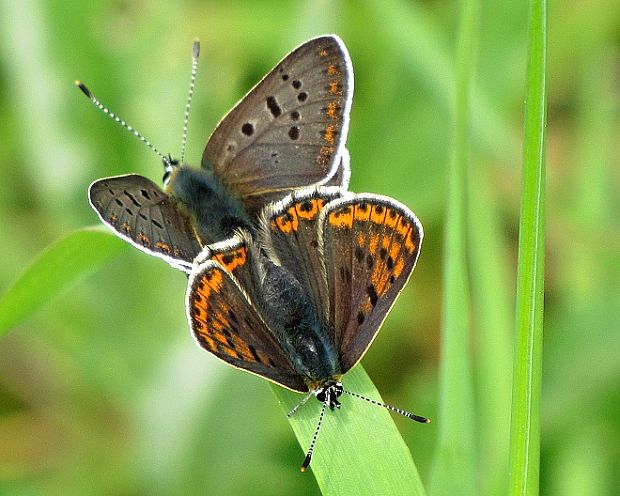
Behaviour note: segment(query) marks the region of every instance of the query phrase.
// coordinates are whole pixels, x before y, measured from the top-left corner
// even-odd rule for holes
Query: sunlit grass
[[[477,492],[476,429],[471,358],[471,328],[469,286],[470,280],[467,265],[467,183],[471,168],[471,130],[472,126],[471,95],[479,17],[477,0],[468,0],[461,5],[458,33],[455,54],[456,76],[455,81],[452,149],[448,171],[448,192],[444,244],[442,329],[440,375],[440,405],[438,422],[439,430],[431,481],[431,493],[436,496]]]
[[[522,199],[520,221],[519,254],[517,281],[516,327],[516,344],[514,358],[513,393],[510,458],[510,490],[513,495],[539,495],[540,449],[540,399],[541,393],[544,296],[545,219],[546,186],[545,141],[546,119],[546,0],[530,0],[528,66],[525,112],[525,130]]]

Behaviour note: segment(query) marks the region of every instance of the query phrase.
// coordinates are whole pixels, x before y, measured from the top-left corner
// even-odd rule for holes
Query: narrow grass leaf
[[[537,495],[539,490],[540,438],[540,396],[541,390],[544,287],[545,201],[545,132],[546,110],[546,0],[531,0],[529,4],[529,36],[525,118],[524,160],[518,260],[516,315],[516,342],[515,346],[510,461],[510,490],[512,495]]]
[[[344,394],[341,398],[342,406],[337,412],[327,409],[309,470],[314,474],[323,495],[367,495],[390,494],[425,495],[424,489],[410,452],[403,440],[389,412],[385,409]],[[301,447],[298,460],[291,460],[292,468],[301,466],[318,421],[321,405],[315,398],[310,398],[289,420]],[[377,401],[382,401],[374,385],[362,367],[358,365],[343,377],[344,388]],[[273,385],[274,392],[286,412],[295,406],[303,396]],[[433,427],[420,424],[421,429]]]
[[[442,29],[436,22],[431,14],[418,2],[407,2],[400,0],[365,0],[364,4],[368,7],[369,15],[382,20],[376,27],[393,42],[394,49],[399,51],[404,61],[403,70],[411,73],[424,83],[437,108],[448,116],[454,112],[454,85],[456,76],[452,64],[451,55],[446,40],[441,37]],[[470,89],[472,102],[477,110],[471,116],[472,136],[490,153],[504,160],[518,152],[518,145],[512,136],[509,126],[504,117],[499,113],[497,104],[489,100],[489,97],[472,84]]]
[[[431,494],[436,495],[477,494],[474,432],[475,428],[471,368],[468,276],[466,265],[466,199],[471,117],[470,96],[477,23],[477,0],[465,0],[462,5],[456,56],[456,79],[453,152],[449,169],[449,183],[447,205],[444,259],[444,286],[442,336],[441,347],[439,434],[431,478]]]
[[[486,496],[507,494],[508,485],[508,461],[510,430],[510,415],[511,397],[514,308],[514,286],[510,271],[511,261],[508,236],[501,221],[501,216],[495,205],[494,184],[486,164],[475,164],[469,177],[468,216],[469,242],[468,250],[472,296],[472,324],[476,346],[475,389],[476,411],[479,421],[477,426],[479,454],[480,494]]]
[[[0,336],[31,315],[50,300],[104,263],[123,249],[127,244],[101,227],[78,230],[50,246],[37,257],[0,299]]]

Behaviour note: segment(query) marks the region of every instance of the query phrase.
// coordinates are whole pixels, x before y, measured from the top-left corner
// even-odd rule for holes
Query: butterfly
[[[131,174],[97,180],[89,187],[89,201],[103,222],[119,236],[145,252],[163,259],[173,267],[189,272],[193,260],[206,245],[231,237],[237,227],[253,232],[258,215],[265,206],[280,199],[298,188],[321,184],[347,187],[350,174],[348,153],[345,147],[353,89],[353,73],[349,54],[342,40],[333,34],[311,39],[292,51],[269,72],[219,123],[207,141],[199,169],[189,167],[161,154],[149,141],[102,105],[82,82],[76,82],[93,103],[142,140],[162,158],[164,165],[164,190],[143,176]],[[185,122],[187,130],[188,109],[193,90],[200,44],[194,43],[192,75]]]
[[[199,346],[229,364],[262,377],[288,389],[306,394],[300,405],[313,395],[323,403],[322,418],[325,408],[340,408],[339,398],[345,391],[339,379],[359,362],[374,339],[383,321],[412,273],[419,255],[423,236],[422,224],[406,206],[388,197],[370,194],[354,194],[337,187],[312,187],[295,191],[263,210],[255,238],[240,229],[234,238],[207,247],[197,259],[189,278],[186,300],[187,316],[192,334]],[[382,404],[419,422],[428,422],[425,418]],[[309,466],[316,439],[315,435],[301,470]]]

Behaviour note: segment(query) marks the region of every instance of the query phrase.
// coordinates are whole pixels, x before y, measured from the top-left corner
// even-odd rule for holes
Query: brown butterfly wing
[[[293,275],[308,292],[310,303],[314,305],[315,314],[321,317],[324,323],[328,318],[328,304],[327,285],[324,265],[319,253],[319,218],[326,204],[344,194],[343,190],[337,187],[312,187],[296,191],[278,203],[266,208],[261,226],[261,243],[269,257]]]
[[[326,271],[329,291],[329,320],[333,324],[334,342],[338,351],[343,373],[353,367],[362,357],[372,342],[389,311],[413,270],[419,254],[423,235],[422,226],[412,212],[406,207],[390,198],[366,194],[334,201],[327,205],[321,218],[321,244]]]
[[[203,154],[202,166],[212,170],[235,195],[240,197],[250,212],[257,211],[267,204],[281,198],[293,189],[325,181],[333,176],[340,162],[348,129],[348,119],[353,89],[353,77],[349,55],[342,41],[337,36],[322,36],[308,41],[289,54],[252,89],[221,121],[210,138]]]
[[[195,234],[189,219],[157,185],[148,179],[138,175],[133,174],[96,180],[89,188],[89,201],[103,222],[111,228],[115,233],[141,250],[165,260],[174,267],[188,272],[192,261],[201,250],[201,245]]]
[[[200,346],[227,363],[255,374],[295,391],[307,391],[308,389],[302,377],[296,373],[286,354],[250,300],[248,296],[231,274],[216,261],[210,259],[196,267],[190,276],[186,299],[188,319],[193,336]]]

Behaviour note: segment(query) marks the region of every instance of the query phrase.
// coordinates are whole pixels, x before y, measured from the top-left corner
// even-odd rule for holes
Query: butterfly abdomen
[[[167,190],[181,208],[187,212],[203,244],[209,244],[231,237],[237,228],[252,229],[252,222],[240,202],[227,191],[215,175],[209,171],[200,169],[194,169],[183,166],[174,170],[167,186]]]
[[[309,384],[322,383],[341,373],[337,354],[328,334],[324,331],[315,306],[307,290],[302,286],[291,272],[269,261],[265,261],[265,271],[261,287],[263,312],[270,328],[274,330],[276,337],[287,351],[295,369]]]

